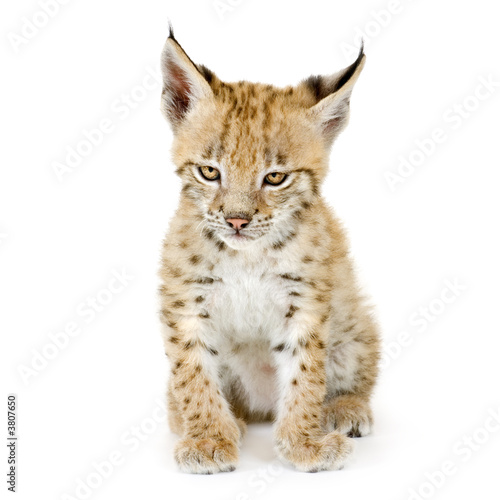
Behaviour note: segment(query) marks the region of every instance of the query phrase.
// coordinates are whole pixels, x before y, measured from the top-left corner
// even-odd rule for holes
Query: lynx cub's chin
[[[327,171],[330,146],[348,122],[350,96],[365,60],[362,48],[352,65],[330,76],[314,76],[286,89],[250,82],[225,83],[206,67],[193,63],[170,32],[162,56],[163,79],[162,110],[174,130],[173,159],[182,182],[181,200],[164,242],[160,275],[161,317],[164,328],[165,350],[171,366],[168,394],[170,428],[181,436],[174,456],[181,470],[192,473],[210,473],[234,470],[238,459],[238,446],[247,422],[273,420],[276,454],[301,471],[333,470],[342,467],[352,448],[351,438],[369,433],[372,423],[370,399],[376,379],[379,354],[379,332],[358,290],[343,229],[319,192]]]

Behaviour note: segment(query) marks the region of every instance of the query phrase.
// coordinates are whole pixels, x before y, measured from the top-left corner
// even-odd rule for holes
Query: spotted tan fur
[[[205,67],[193,64],[171,33],[166,43],[162,58],[164,81],[162,108],[174,131],[173,159],[183,183],[180,202],[164,243],[161,270],[161,316],[164,327],[165,349],[172,368],[168,390],[169,420],[172,430],[182,436],[175,449],[175,459],[183,472],[208,473],[233,470],[237,462],[239,441],[248,421],[274,420],[276,450],[280,457],[303,471],[340,469],[353,446],[350,437],[369,433],[372,417],[369,403],[377,374],[379,340],[377,328],[361,296],[354,276],[344,232],[319,191],[327,171],[330,146],[347,122],[350,93],[366,59],[362,51],[353,65],[330,77],[312,77],[295,86],[283,88],[248,82],[224,83]],[[287,175],[282,185],[265,184],[266,175],[274,171]],[[212,175],[221,175],[216,181],[204,178],[199,167],[208,167]],[[238,231],[229,225],[228,219],[248,222]]]

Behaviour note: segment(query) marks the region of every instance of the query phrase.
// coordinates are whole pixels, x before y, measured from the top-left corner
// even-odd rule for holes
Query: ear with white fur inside
[[[356,61],[346,68],[330,76],[311,76],[302,83],[313,93],[316,99],[316,104],[311,107],[308,111],[313,121],[319,125],[328,145],[331,145],[334,140],[348,123],[349,115],[349,103],[353,87],[359,76],[364,65],[366,57],[363,51],[363,44]]]
[[[161,61],[161,66],[163,77],[163,86],[161,102],[161,109],[166,118],[170,121],[173,130],[175,133],[187,115],[201,99],[210,97],[212,93],[210,86],[204,76],[175,39],[172,28],[170,28],[170,33],[163,50]]]

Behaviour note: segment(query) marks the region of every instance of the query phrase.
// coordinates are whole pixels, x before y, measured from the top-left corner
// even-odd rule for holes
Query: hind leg
[[[329,354],[328,392],[323,404],[323,426],[328,431],[336,430],[341,433],[353,437],[361,437],[370,433],[373,423],[373,417],[370,405],[370,398],[373,391],[377,373],[378,351],[378,342],[375,342],[371,336],[366,333],[359,335],[354,339],[333,348]]]
[[[370,433],[373,423],[373,417],[369,402],[361,397],[353,394],[336,396],[326,400],[323,406],[323,425],[328,432],[335,430],[350,437],[361,437]]]

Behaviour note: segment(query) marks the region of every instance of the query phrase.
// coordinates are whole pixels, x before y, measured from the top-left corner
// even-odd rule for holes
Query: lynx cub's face
[[[163,66],[165,85],[162,96],[162,108],[174,131],[173,157],[183,184],[182,194],[197,206],[201,220],[199,229],[214,235],[230,247],[239,250],[260,241],[262,246],[280,246],[294,235],[302,214],[318,196],[319,187],[327,171],[328,154],[332,141],[347,123],[349,99],[352,87],[364,63],[362,50],[357,60],[348,68],[330,77],[312,77],[293,87],[282,88],[246,82],[230,83],[222,82],[208,69],[191,61],[172,35],[168,40],[163,55]]]

